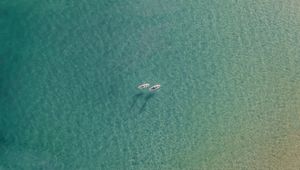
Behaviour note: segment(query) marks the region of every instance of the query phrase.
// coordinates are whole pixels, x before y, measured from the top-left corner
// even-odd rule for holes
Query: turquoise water
[[[183,1],[159,0],[98,1],[94,0],[84,1],[51,0],[47,1],[23,0],[12,2],[5,0],[0,3],[1,52],[0,71],[1,90],[0,107],[1,111],[0,128],[0,169],[174,169],[292,169],[298,167],[300,155],[293,151],[298,149],[299,116],[300,92],[297,88],[300,83],[299,74],[300,70],[299,45],[299,10],[297,1],[264,1],[243,2],[238,0],[218,1]],[[135,87],[142,82],[158,83],[162,85],[161,90],[153,94],[139,90]]]

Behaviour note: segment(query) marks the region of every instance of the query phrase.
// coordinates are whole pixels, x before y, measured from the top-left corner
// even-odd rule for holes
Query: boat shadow
[[[150,99],[154,97],[155,95],[154,93],[146,94],[142,92],[141,92],[139,93],[138,93],[133,96],[132,97],[132,103],[131,103],[129,108],[129,112],[132,112],[136,107],[138,110],[138,114],[140,114],[145,111],[147,105]],[[139,99],[141,99],[144,98],[142,106],[139,109],[139,105],[138,103]]]
[[[139,98],[140,98],[144,96],[144,94],[145,93],[141,92],[136,94],[132,97],[132,102],[129,109],[130,113],[132,111],[134,107],[137,103]]]
[[[140,114],[146,110],[146,107],[150,99],[154,97],[156,95],[153,93],[149,93],[151,94],[148,94],[145,98],[144,102],[141,108],[140,108],[138,113]]]

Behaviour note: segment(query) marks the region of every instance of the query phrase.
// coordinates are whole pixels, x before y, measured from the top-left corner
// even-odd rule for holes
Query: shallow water
[[[296,0],[288,1],[243,2],[238,0],[218,1],[166,1],[151,0],[139,1],[135,0],[110,2],[93,0],[85,1],[28,1],[22,0],[15,2],[5,0],[0,3],[1,15],[0,26],[1,30],[0,105],[1,114],[0,121],[0,169],[252,169],[297,169],[300,165],[299,142],[300,78],[296,75],[300,72],[299,41],[299,5]],[[159,83],[163,86],[154,94],[136,88],[141,82],[148,82],[152,85]]]

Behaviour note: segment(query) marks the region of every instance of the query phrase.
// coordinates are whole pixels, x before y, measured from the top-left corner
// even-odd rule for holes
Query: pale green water
[[[15,2],[5,1],[0,2],[1,51],[0,84],[1,94],[0,107],[1,111],[0,128],[0,169],[171,169],[270,169],[291,168],[291,164],[285,165],[291,154],[286,146],[292,142],[289,136],[299,136],[299,111],[300,59],[299,55],[300,13],[298,1],[255,1],[249,2],[237,1],[207,1],[135,0],[110,2],[93,0],[85,1],[28,1],[22,0]],[[144,81],[152,84],[159,83],[163,86],[160,91],[151,96],[148,92],[141,93],[135,86]],[[296,169],[299,161],[294,161],[292,167]],[[292,145],[298,149],[297,142]],[[300,158],[296,153],[293,157]]]

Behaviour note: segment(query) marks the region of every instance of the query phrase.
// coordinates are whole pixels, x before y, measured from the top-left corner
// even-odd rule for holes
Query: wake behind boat
[[[156,90],[160,89],[161,85],[160,84],[156,84],[158,85],[155,85],[149,88],[149,91],[151,92],[158,91]]]
[[[145,83],[138,86],[139,89],[144,89],[149,87],[151,85],[149,83]]]

